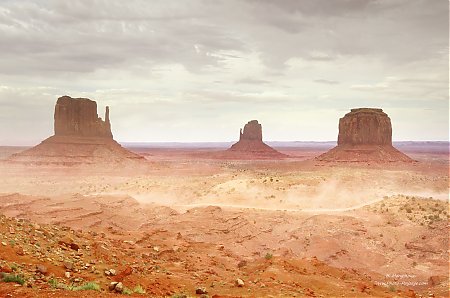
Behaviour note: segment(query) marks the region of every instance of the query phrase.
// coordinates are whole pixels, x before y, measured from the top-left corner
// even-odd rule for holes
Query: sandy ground
[[[140,166],[107,164],[91,167],[33,166],[0,162],[0,212],[11,227],[17,224],[12,218],[23,218],[35,224],[50,224],[50,230],[66,226],[75,231],[80,230],[80,241],[87,241],[97,254],[101,242],[108,250],[95,257],[119,271],[131,265],[133,273],[122,280],[130,287],[141,283],[149,294],[157,296],[188,295],[195,296],[196,287],[206,287],[209,295],[291,297],[295,296],[352,297],[374,296],[379,297],[429,295],[448,297],[448,202],[449,180],[448,148],[423,145],[402,148],[418,162],[411,164],[359,165],[317,163],[310,159],[323,152],[323,148],[276,148],[292,157],[281,160],[223,160],[212,158],[219,149],[209,148],[139,148],[134,150],[147,158]],[[72,297],[70,292],[37,286],[31,289],[0,283],[0,294],[33,297]],[[104,291],[88,295],[110,295],[107,289],[110,279],[102,274],[103,270],[86,273],[83,279],[98,282]],[[6,248],[14,252],[10,239],[20,244],[20,233],[11,234],[7,228],[1,236]],[[46,275],[45,280],[52,278],[51,274],[66,283],[74,279],[65,279],[62,264],[55,261],[56,271]],[[20,256],[2,251],[2,266],[11,267],[11,262],[21,262]],[[5,157],[21,149],[9,147],[0,149],[0,156]],[[246,283],[242,288],[234,284],[238,277]],[[38,259],[50,268],[52,262]],[[25,274],[29,268],[19,267]]]

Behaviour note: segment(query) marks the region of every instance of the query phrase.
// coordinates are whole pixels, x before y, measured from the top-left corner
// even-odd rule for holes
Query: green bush
[[[98,291],[100,290],[100,286],[97,283],[93,282],[89,282],[79,286],[72,287],[68,288],[73,291],[77,291],[92,290]]]
[[[26,282],[23,277],[24,276],[11,274],[5,273],[1,273],[1,281],[6,282],[13,282],[22,285]]]
[[[138,285],[134,287],[133,292],[136,293],[141,294],[145,294],[146,292],[144,288],[140,285]]]

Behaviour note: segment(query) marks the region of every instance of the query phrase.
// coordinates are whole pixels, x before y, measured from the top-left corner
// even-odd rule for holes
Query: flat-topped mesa
[[[392,146],[392,130],[391,121],[387,114],[381,109],[367,108],[353,109],[339,120],[339,126],[338,145],[327,152],[315,158],[316,160],[327,162],[366,162],[370,163],[401,162],[413,162],[413,160]]]
[[[243,131],[241,128],[240,132],[240,136],[239,140],[254,140],[263,142],[262,141],[262,128],[261,124],[259,124],[257,120],[251,120],[245,125]]]
[[[56,102],[54,116],[54,130],[55,136],[67,136],[90,137],[112,138],[111,127],[109,116],[109,107],[106,107],[105,116],[105,121],[97,115],[97,104],[96,102],[86,98],[72,98],[68,96],[61,96]]]
[[[338,145],[392,145],[392,130],[391,121],[387,114],[382,111],[382,109],[366,108],[360,108],[358,109],[351,109],[351,112],[346,114],[344,117],[339,120],[339,128]]]

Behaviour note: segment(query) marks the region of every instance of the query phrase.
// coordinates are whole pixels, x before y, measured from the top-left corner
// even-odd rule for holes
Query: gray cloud
[[[194,140],[218,140],[214,129],[224,129],[220,135],[227,140],[235,136],[233,128],[228,135],[222,124],[208,125],[208,130],[200,132],[204,121],[233,119],[233,125],[241,126],[250,117],[259,116],[275,127],[266,130],[270,139],[277,139],[277,134],[285,138],[302,139],[315,137],[302,132],[302,124],[310,125],[314,118],[321,119],[316,128],[317,139],[334,139],[337,117],[350,108],[362,105],[388,107],[401,118],[398,139],[448,138],[448,128],[441,125],[448,116],[448,1],[408,0],[322,0],[246,1],[238,0],[216,1],[191,0],[187,1],[167,1],[71,0],[16,1],[5,0],[0,2],[0,85],[0,101],[3,113],[0,117],[0,127],[15,119],[21,123],[14,134],[4,129],[0,141],[42,138],[51,133],[51,115],[54,102],[59,95],[92,96],[101,104],[111,104],[116,112],[115,136],[152,140],[146,125],[177,127],[182,123],[197,132],[190,136]],[[430,130],[415,132],[406,128],[413,122],[408,115],[421,107],[431,109]],[[31,135],[25,127],[34,111],[40,115],[37,120],[47,122]],[[185,137],[174,129],[165,135],[154,134],[154,140],[178,140]],[[324,113],[331,117],[323,120]],[[180,122],[174,126],[173,118]],[[38,128],[30,124],[29,130]]]

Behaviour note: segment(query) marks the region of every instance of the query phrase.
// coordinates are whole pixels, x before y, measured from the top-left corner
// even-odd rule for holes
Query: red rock
[[[58,98],[54,113],[54,131],[56,136],[72,136],[95,137],[103,137],[112,138],[111,127],[109,117],[109,107],[106,107],[105,116],[105,121],[98,117],[97,110],[97,104],[96,102],[86,98],[72,98],[68,96],[65,96]]]
[[[399,162],[413,162],[413,160],[392,146],[392,130],[391,121],[387,114],[380,109],[364,108],[354,109],[339,120],[339,125],[338,146],[315,158],[319,161],[332,162]]]
[[[122,281],[125,277],[131,275],[133,271],[133,269],[132,268],[128,266],[118,274],[115,276],[114,276],[113,280],[118,282]]]
[[[241,128],[240,133],[240,141],[243,140],[254,140],[263,142],[262,141],[262,125],[257,122],[259,121],[255,120],[251,120],[245,125],[243,131]]]
[[[40,264],[36,266],[36,270],[42,274],[46,275],[48,270],[47,271],[47,267],[41,264]]]
[[[18,246],[20,247],[17,247],[15,251],[17,255],[22,256],[26,255],[25,254],[25,253],[22,247]]]
[[[106,106],[105,121],[98,117],[96,102],[85,98],[72,98],[68,96],[59,97],[55,106],[54,121],[54,126],[55,134],[34,147],[9,157],[7,161],[37,165],[56,164],[68,166],[82,164],[115,163],[130,162],[144,159],[143,157],[127,150],[114,141],[111,132],[111,125],[109,117],[109,108]]]
[[[5,265],[6,266],[0,267],[0,272],[8,273],[12,273],[13,271],[9,266]]]
[[[277,151],[263,142],[262,139],[262,127],[257,120],[252,120],[245,125],[243,130],[240,130],[240,136],[239,141],[231,146],[227,151],[228,157],[233,158],[263,159],[268,158],[282,158],[287,156]]]
[[[443,276],[430,276],[428,280],[428,285],[430,286],[434,286],[438,285],[444,281],[445,281],[447,277]]]
[[[390,118],[380,109],[361,108],[357,109],[351,109],[351,112],[346,114],[344,117],[339,120],[339,126],[338,145],[392,145],[392,130]]]

